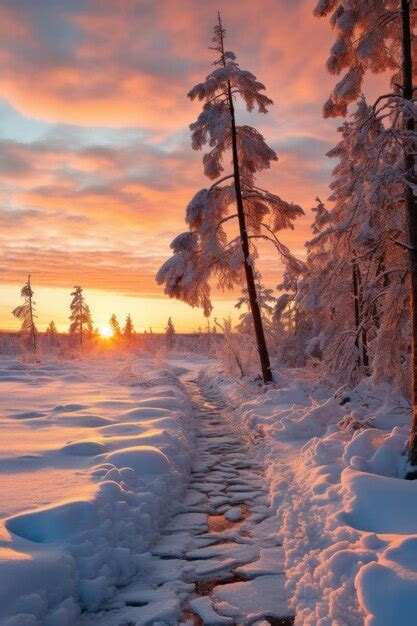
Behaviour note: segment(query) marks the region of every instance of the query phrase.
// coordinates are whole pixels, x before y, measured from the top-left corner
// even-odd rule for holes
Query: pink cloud
[[[213,54],[207,49],[218,6],[214,0],[202,3],[194,0],[143,2],[85,0],[77,11],[69,0],[59,3],[59,9],[48,1],[42,6],[27,1],[17,3],[7,0],[0,9],[0,85],[4,96],[23,113],[54,121],[63,121],[77,124],[134,125],[171,128],[186,124],[190,119],[191,108],[184,97],[192,83],[206,73]],[[322,69],[331,35],[325,25],[313,20],[311,2],[305,0],[291,3],[281,0],[264,0],[260,6],[250,0],[235,0],[226,4],[223,10],[225,22],[229,32],[228,45],[237,51],[243,65],[249,65],[267,84],[272,95],[284,108],[300,101],[315,102],[323,86],[330,85]]]

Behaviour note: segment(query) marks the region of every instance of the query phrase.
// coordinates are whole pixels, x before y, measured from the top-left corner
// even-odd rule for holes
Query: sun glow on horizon
[[[99,332],[100,336],[104,339],[109,339],[113,337],[114,333],[112,329],[109,325],[105,324],[99,326]]]

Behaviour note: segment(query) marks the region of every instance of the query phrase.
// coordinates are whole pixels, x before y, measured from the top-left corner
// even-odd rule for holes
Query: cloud
[[[158,145],[141,141],[118,144],[85,144],[82,132],[73,128],[70,146],[65,133],[49,132],[41,139],[31,142],[0,140],[0,200],[4,208],[0,215],[0,284],[18,283],[29,272],[35,275],[39,285],[63,287],[78,281],[90,288],[146,296],[162,296],[162,287],[155,285],[154,276],[159,266],[170,253],[169,244],[175,234],[184,228],[184,208],[196,189],[207,184],[202,174],[201,153],[194,153],[185,142],[172,139]],[[297,135],[279,146],[280,162],[273,170],[261,177],[261,182],[280,194],[297,202],[312,202],[311,189],[322,185],[322,172],[317,165],[319,152],[328,149],[327,142]],[[259,267],[274,282],[279,282],[280,262],[266,246],[266,257]],[[302,245],[310,218],[299,221],[296,233],[284,233],[284,239],[303,254]]]
[[[160,294],[155,285],[154,276],[157,268],[163,258],[136,255],[121,251],[68,250],[50,248],[44,251],[31,242],[28,246],[5,246],[0,264],[0,282],[7,284],[20,283],[29,272],[38,286],[51,286],[71,288],[73,284],[82,284],[85,288],[98,289],[119,293],[147,296]]]
[[[174,3],[170,0],[140,1],[83,0],[64,1],[3,0],[0,9],[0,89],[9,102],[25,114],[51,121],[90,125],[164,127],[172,128],[180,123],[186,124],[193,109],[184,96],[194,82],[207,72],[212,56],[208,48],[219,3],[214,1],[182,0]],[[233,0],[223,7],[223,16],[228,32],[228,45],[237,50],[243,65],[249,65],[267,82],[272,94],[284,107],[297,101],[316,102],[318,92],[327,81],[323,71],[323,62],[332,36],[325,25],[313,20],[311,3],[307,0],[289,3],[285,0],[263,0],[261,8],[250,0]],[[317,52],[320,41],[321,56]]]

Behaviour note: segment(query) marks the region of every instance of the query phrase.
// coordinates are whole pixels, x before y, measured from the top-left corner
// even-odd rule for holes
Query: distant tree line
[[[38,338],[39,334],[35,320],[37,319],[36,306],[30,274],[21,291],[21,295],[24,299],[24,303],[15,308],[11,313],[21,321],[20,334],[23,348],[28,352],[38,357],[39,342]],[[89,307],[85,300],[82,286],[75,286],[71,296],[68,334],[75,339],[80,350],[92,337],[100,334],[98,329],[94,329],[92,315]],[[122,329],[116,315],[113,313],[109,320],[109,328],[111,332],[111,338],[114,344],[122,340],[129,346],[136,334],[132,318],[128,313]],[[176,344],[176,333],[173,321],[169,316],[164,333],[166,350],[170,351],[174,349]],[[54,321],[52,319],[45,330],[45,335],[48,339],[50,347],[59,345],[59,338],[60,334]],[[143,335],[152,339],[154,334],[151,326],[149,331],[145,330]]]

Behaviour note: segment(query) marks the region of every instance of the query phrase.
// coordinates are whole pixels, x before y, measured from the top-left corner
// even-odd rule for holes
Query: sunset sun
[[[111,338],[112,337],[114,333],[112,329],[109,325],[105,324],[99,326],[99,333],[102,338],[107,339]]]

